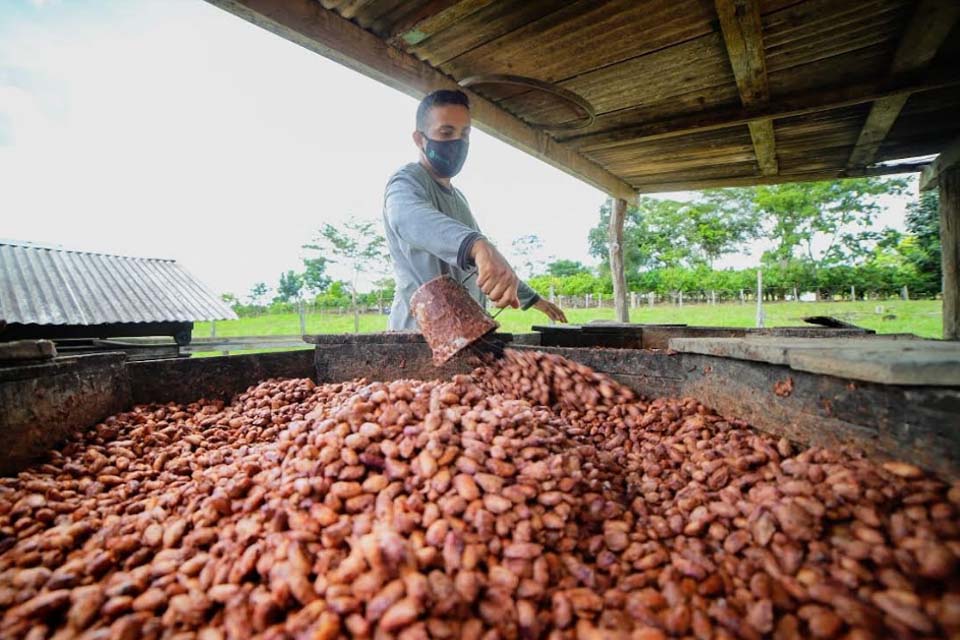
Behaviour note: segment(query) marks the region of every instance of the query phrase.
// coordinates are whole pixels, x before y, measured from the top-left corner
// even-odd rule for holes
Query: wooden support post
[[[956,164],[940,173],[938,182],[940,202],[940,228],[943,300],[942,312],[943,320],[943,339],[948,340],[960,340],[960,165]]]
[[[627,203],[625,199],[615,198],[609,229],[609,247],[611,274],[613,281],[613,290],[616,318],[617,322],[629,323],[629,311],[627,305],[626,291],[627,291],[625,276],[622,245],[624,224],[627,210]]]

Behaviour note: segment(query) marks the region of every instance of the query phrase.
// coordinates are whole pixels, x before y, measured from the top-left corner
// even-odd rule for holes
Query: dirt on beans
[[[7,638],[425,638],[842,638],[942,637],[960,634],[960,517],[960,490],[907,463],[871,461],[854,452],[799,448],[716,414],[692,398],[642,399],[610,378],[555,355],[508,349],[502,358],[449,380],[315,384],[307,379],[266,380],[233,401],[138,406],[73,437],[47,461],[0,483],[0,636]]]

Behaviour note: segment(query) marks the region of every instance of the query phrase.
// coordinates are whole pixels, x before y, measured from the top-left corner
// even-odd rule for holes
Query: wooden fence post
[[[756,324],[756,328],[764,328],[764,319],[765,321],[763,306],[763,294],[762,269],[757,269],[757,295]]]

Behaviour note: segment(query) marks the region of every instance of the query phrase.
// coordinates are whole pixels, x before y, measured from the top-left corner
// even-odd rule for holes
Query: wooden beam
[[[351,69],[416,98],[434,90],[460,88],[455,81],[415,57],[389,45],[379,38],[324,7],[315,0],[206,0],[212,4]],[[471,101],[471,113],[477,127],[499,139],[615,197],[633,199],[637,194],[630,185],[585,157],[473,92],[465,90]]]
[[[698,180],[694,179],[667,183],[655,183],[639,185],[637,189],[640,194],[695,190],[724,187],[743,187],[757,185],[820,181],[875,176],[891,175],[920,172],[926,165],[922,163],[903,163],[894,165],[885,165],[863,168],[852,168],[794,173],[782,173],[772,176],[748,176],[733,178],[723,178]]]
[[[955,165],[944,170],[939,177],[939,201],[943,304],[942,308],[943,326],[943,339],[948,340],[960,340],[960,166]]]
[[[938,157],[923,169],[919,183],[919,187],[920,191],[935,188],[938,184],[939,176],[947,169],[960,165],[960,138],[957,138],[944,149],[941,152]]]
[[[629,309],[627,303],[627,290],[625,276],[623,250],[623,232],[627,206],[626,200],[617,197],[613,203],[609,227],[609,252],[615,307],[616,321],[624,323],[629,322]]]
[[[960,14],[960,3],[946,0],[922,0],[917,8],[897,49],[891,69],[892,74],[904,73],[925,67],[932,60]],[[851,167],[868,165],[872,163],[880,147],[895,123],[910,94],[905,92],[878,100],[872,106],[847,163]]]
[[[758,0],[714,0],[728,55],[743,105],[747,107],[766,104],[769,99],[769,91],[762,35],[762,27]],[[775,175],[778,171],[774,131],[772,121],[768,119],[760,119],[748,123],[758,165],[763,175]]]
[[[669,138],[745,125],[754,121],[792,117],[862,104],[903,92],[915,93],[960,85],[960,70],[946,67],[918,73],[904,74],[881,80],[783,97],[774,102],[753,107],[724,108],[698,112],[683,116],[565,138],[564,143],[572,145],[583,153],[631,145],[635,143]]]

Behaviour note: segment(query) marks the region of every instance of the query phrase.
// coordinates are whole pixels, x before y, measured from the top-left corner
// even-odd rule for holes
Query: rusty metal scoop
[[[411,312],[416,320],[422,334],[433,352],[433,363],[437,366],[441,366],[462,350],[468,347],[499,327],[498,323],[474,300],[463,286],[450,276],[445,275],[433,279],[424,284],[416,290],[411,299]]]

